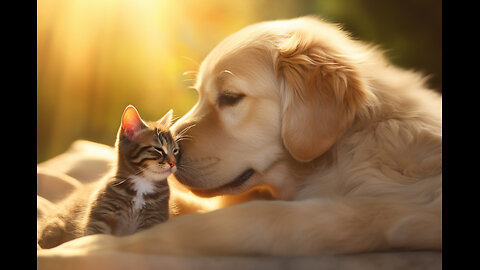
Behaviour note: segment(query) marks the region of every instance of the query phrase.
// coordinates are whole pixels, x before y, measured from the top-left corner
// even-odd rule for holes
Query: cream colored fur
[[[314,18],[305,17],[291,20],[265,22],[247,27],[225,39],[206,57],[199,71],[196,87],[199,93],[198,104],[172,127],[179,132],[185,127],[195,124],[186,134],[193,137],[182,145],[184,152],[177,177],[183,184],[174,183],[182,190],[189,189],[202,196],[239,193],[261,185],[278,200],[255,200],[209,212],[181,216],[147,230],[122,238],[104,235],[87,236],[64,244],[51,250],[42,250],[38,253],[45,257],[68,253],[125,251],[160,254],[221,255],[267,254],[274,255],[303,255],[334,254],[392,250],[442,250],[442,135],[441,96],[428,89],[420,75],[391,66],[377,49],[350,38],[336,26]],[[224,89],[245,94],[244,98],[235,106],[218,107],[217,99]],[[251,178],[239,187],[224,187],[249,167],[256,171]],[[188,197],[176,196],[181,212],[184,205],[189,212],[203,212],[200,205],[189,204]],[[224,197],[221,205],[226,206],[236,196]],[[235,202],[258,198],[258,192]]]

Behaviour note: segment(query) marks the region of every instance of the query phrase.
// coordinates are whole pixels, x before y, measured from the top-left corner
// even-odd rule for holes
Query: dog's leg
[[[203,214],[185,215],[135,234],[119,238],[105,235],[89,236],[74,240],[47,252],[54,254],[63,250],[83,252],[98,252],[115,250],[144,253],[186,255],[236,255],[259,254],[286,255],[340,254],[398,249],[441,250],[441,197],[435,201],[422,205],[410,205],[375,199],[349,200],[310,200],[293,202],[279,201],[254,201]]]

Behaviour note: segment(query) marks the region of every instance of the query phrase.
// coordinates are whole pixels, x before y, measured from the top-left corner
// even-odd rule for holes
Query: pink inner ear
[[[142,122],[142,121],[136,109],[132,106],[128,106],[125,110],[122,117],[122,131],[123,131],[127,134],[129,138],[132,138],[137,131],[141,128]]]

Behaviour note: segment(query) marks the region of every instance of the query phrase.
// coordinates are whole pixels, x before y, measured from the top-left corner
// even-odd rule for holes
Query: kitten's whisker
[[[180,137],[184,136],[184,134],[188,131],[186,130],[182,130],[180,133],[175,136],[176,137]]]
[[[117,182],[112,183],[112,186],[117,186],[122,184],[129,178],[126,178]]]
[[[191,125],[186,127],[175,136],[176,137],[181,137],[190,129],[196,125],[197,124],[193,124]]]
[[[175,141],[178,142],[185,140],[188,140],[193,141],[193,138],[189,137],[183,137],[178,139]]]
[[[123,184],[127,179],[128,181],[128,176],[127,178],[117,181],[111,184],[113,186],[117,186]]]
[[[130,176],[129,176],[125,178],[120,180],[119,181],[112,184],[112,186],[117,186],[122,184],[130,178]],[[143,172],[145,170],[141,170],[137,171],[137,172],[133,174],[134,176],[139,174]]]
[[[189,140],[193,139],[193,137],[189,135],[182,135],[184,136],[179,136],[175,138],[175,142],[176,140],[177,142],[185,139],[191,139]]]
[[[185,168],[196,169],[194,167],[184,164],[181,163],[177,165],[177,167],[181,168]]]
[[[186,132],[187,131],[191,128],[197,125],[194,123],[190,125],[185,127],[182,131],[182,132]]]

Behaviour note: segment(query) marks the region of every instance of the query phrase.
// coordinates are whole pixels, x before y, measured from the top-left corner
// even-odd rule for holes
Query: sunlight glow
[[[73,140],[83,138],[113,145],[122,112],[126,105],[132,104],[142,111],[146,120],[156,120],[172,107],[176,117],[186,113],[196,101],[197,94],[187,88],[194,84],[193,76],[184,72],[198,70],[198,65],[213,46],[230,33],[250,22],[252,1],[236,1],[229,3],[218,0],[197,1],[187,0],[180,1],[166,0],[159,1],[149,0],[37,0],[37,149],[41,160],[64,151]],[[235,14],[240,11],[244,12],[241,17]]]

